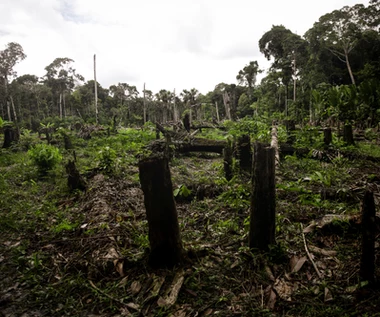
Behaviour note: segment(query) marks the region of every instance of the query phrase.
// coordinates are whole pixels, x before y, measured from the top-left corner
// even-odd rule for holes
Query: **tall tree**
[[[243,69],[239,71],[238,75],[236,77],[237,80],[240,85],[244,85],[248,87],[248,95],[251,100],[249,101],[252,101],[253,93],[252,91],[257,79],[257,74],[262,72],[261,71],[257,61],[250,61],[250,63],[243,68]]]
[[[45,78],[45,82],[52,90],[56,98],[58,103],[59,115],[61,119],[66,115],[66,98],[65,100],[66,93],[71,92],[74,87],[81,82],[85,81],[82,75],[76,73],[76,70],[72,66],[73,60],[69,58],[65,57],[66,58],[56,58],[52,63],[45,67],[46,73]]]
[[[4,108],[8,109],[7,110],[7,116],[9,121],[12,121],[10,106],[12,103],[13,109],[13,119],[17,120],[16,119],[16,112],[12,98],[12,97],[9,93],[8,84],[9,86],[9,79],[16,76],[16,73],[14,69],[15,65],[26,58],[26,54],[25,54],[21,45],[14,42],[12,42],[7,44],[6,48],[0,52],[0,79],[1,81],[0,86],[3,86],[3,94],[2,98],[3,104],[2,110],[2,115],[4,118]]]
[[[271,67],[274,70],[281,72],[282,82],[285,86],[285,91],[286,95],[285,97],[286,113],[287,111],[287,100],[288,98],[287,93],[289,84],[293,79],[293,101],[296,102],[296,84],[299,70],[301,69],[306,62],[307,50],[307,42],[298,35],[281,25],[277,26],[272,26],[271,30],[265,33],[259,41],[259,46],[260,50],[269,61],[272,57],[274,60]]]
[[[366,22],[365,15],[366,11],[365,6],[361,4],[358,4],[352,7],[346,6],[339,10],[335,10],[320,17],[318,22],[314,23],[313,27],[306,32],[305,36],[309,41],[314,52],[324,48],[328,50],[346,65],[352,84],[356,84],[355,78],[350,63],[350,55],[357,44],[363,31],[369,27],[368,20]]]

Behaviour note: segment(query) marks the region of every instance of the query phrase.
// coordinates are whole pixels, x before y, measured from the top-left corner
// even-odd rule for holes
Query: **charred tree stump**
[[[190,117],[188,113],[186,113],[183,119],[183,123],[185,128],[187,132],[190,132],[191,125],[190,122]]]
[[[160,138],[160,131],[156,126],[156,131],[155,129],[156,135],[156,140],[159,140]]]
[[[232,164],[233,160],[233,152],[232,148],[230,144],[229,144],[225,146],[223,150],[224,166],[224,171],[226,180],[229,181],[232,179],[233,175]]]
[[[167,158],[152,156],[139,162],[139,174],[141,186],[144,193],[144,199],[149,229],[149,237],[150,247],[149,264],[153,267],[172,267],[181,262],[183,252],[178,223],[176,207],[174,201],[171,177]]]
[[[375,266],[375,250],[376,228],[375,217],[376,219],[376,212],[373,193],[367,190],[363,198],[362,207],[362,250],[360,268],[360,277],[362,281],[374,282]]]
[[[252,169],[252,153],[250,136],[248,135],[244,135],[238,138],[237,147],[237,154],[238,154],[240,170],[242,171],[246,171],[250,173]]]
[[[19,132],[17,128],[9,125],[4,127],[4,139],[3,148],[9,148],[13,143],[17,143],[19,139]]]
[[[65,150],[68,150],[73,148],[70,136],[66,134],[64,134],[63,137],[64,142],[64,146]]]
[[[112,132],[115,133],[117,132],[117,124],[116,120],[117,116],[115,115],[113,116],[112,127]]]
[[[257,143],[255,145],[253,171],[252,179],[253,189],[251,197],[250,218],[249,247],[252,249],[257,249],[265,251],[269,249],[269,245],[275,244],[275,158],[275,153],[274,149],[270,147],[265,147],[263,144]]]
[[[86,183],[82,176],[80,174],[77,168],[76,169],[75,161],[69,160],[67,164],[65,165],[66,171],[68,175],[68,187],[69,187],[71,191],[80,190],[84,191],[86,188]]]
[[[291,144],[293,144],[295,141],[295,137],[293,133],[296,129],[295,122],[294,120],[285,120],[285,124],[287,133],[287,139],[286,143]]]
[[[354,141],[352,126],[350,125],[346,125],[344,126],[343,135],[343,141],[348,145],[353,145],[355,144]]]
[[[323,130],[324,136],[324,145],[327,146],[331,144],[332,140],[332,132],[331,128],[326,128]]]

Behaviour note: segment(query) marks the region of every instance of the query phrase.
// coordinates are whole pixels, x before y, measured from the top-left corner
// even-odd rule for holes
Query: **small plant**
[[[173,191],[174,198],[175,197],[179,196],[181,197],[185,197],[185,198],[191,195],[192,191],[186,187],[187,186],[183,184],[181,185]]]
[[[111,174],[115,171],[116,159],[116,151],[107,146],[98,152],[97,160],[98,158],[98,166],[103,172],[107,174]]]
[[[60,153],[58,148],[47,144],[37,144],[28,151],[28,155],[31,159],[37,166],[40,172],[43,174],[52,169],[63,159]]]
[[[21,128],[20,140],[19,144],[20,148],[24,150],[28,150],[35,144],[36,140],[31,134],[32,132],[31,130],[23,128]]]

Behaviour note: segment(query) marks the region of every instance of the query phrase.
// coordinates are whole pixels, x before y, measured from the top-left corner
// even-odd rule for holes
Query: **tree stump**
[[[181,262],[183,251],[179,228],[176,208],[173,195],[173,191],[171,177],[167,158],[162,157],[153,156],[139,161],[139,174],[141,186],[144,193],[144,199],[149,229],[149,237],[150,247],[149,264],[153,267],[172,267]]]
[[[238,154],[240,170],[242,171],[246,171],[250,173],[252,169],[252,153],[250,136],[248,135],[243,135],[238,138],[237,147],[237,154]]]
[[[367,190],[363,198],[362,207],[362,250],[360,268],[360,277],[362,281],[366,281],[373,282],[375,273],[375,250],[376,228],[375,217],[376,219],[376,212],[373,193]]]
[[[284,123],[286,127],[287,135],[287,139],[286,143],[291,144],[293,144],[295,141],[295,137],[293,131],[297,130],[296,129],[295,121],[293,120],[285,120]]]
[[[347,124],[347,125],[344,126],[343,135],[343,141],[348,145],[353,145],[355,144],[354,141],[352,126]]]
[[[17,143],[19,139],[19,132],[17,128],[13,126],[7,125],[6,125],[3,130],[4,132],[4,139],[3,148],[9,148],[12,144],[13,143]]]
[[[229,181],[232,179],[233,175],[232,165],[233,159],[232,161],[233,156],[233,152],[232,148],[230,144],[228,144],[224,147],[223,151],[224,165],[224,171],[226,180]]]
[[[265,251],[269,249],[269,245],[275,244],[275,207],[276,203],[275,199],[275,153],[274,149],[270,147],[266,147],[262,144],[256,142],[255,146],[254,157],[254,162],[252,180],[253,188],[251,197],[250,218],[249,247],[252,249],[257,249]]]
[[[186,113],[183,119],[183,123],[185,128],[187,132],[190,132],[190,128],[191,126],[190,121],[190,117],[188,113]]]
[[[69,187],[71,191],[78,190],[82,190],[82,191],[86,189],[86,183],[82,176],[80,174],[76,167],[75,162],[76,161],[69,160],[67,164],[65,165],[66,171],[68,175],[68,187]]]
[[[65,150],[68,150],[73,148],[70,136],[68,134],[64,134],[63,137],[64,142],[64,146]]]
[[[327,146],[331,144],[332,140],[332,132],[331,128],[326,128],[323,130],[324,136],[324,142],[325,146]]]

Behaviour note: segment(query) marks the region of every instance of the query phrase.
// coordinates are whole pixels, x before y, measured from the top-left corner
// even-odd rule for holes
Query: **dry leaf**
[[[269,279],[270,280],[274,282],[275,280],[275,278],[270,267],[269,266],[265,266],[265,271],[267,275],[267,276]]]
[[[134,281],[133,283],[132,281],[131,287],[131,291],[133,295],[137,295],[140,291],[142,287],[140,282],[138,281]]]
[[[138,311],[140,310],[140,306],[139,305],[132,302],[131,303],[127,303],[126,305],[127,307],[135,310]]]
[[[333,299],[333,297],[330,291],[327,287],[325,287],[324,294],[324,300],[325,302],[332,301]]]
[[[213,310],[210,308],[209,308],[204,312],[203,316],[208,316],[212,314]]]
[[[114,260],[114,265],[117,272],[118,272],[121,277],[124,277],[125,275],[124,271],[123,270],[123,261],[119,260]]]
[[[305,228],[303,229],[303,233],[309,233],[313,231],[314,231],[314,230],[316,226],[317,225],[313,222]]]
[[[240,263],[239,259],[238,261],[237,259],[230,267],[230,269],[232,269],[239,265]]]
[[[266,305],[267,308],[273,310],[276,302],[276,298],[277,296],[275,292],[274,292],[272,287],[271,286],[268,293],[268,299]]]
[[[305,262],[306,262],[307,258],[306,256],[300,258],[293,264],[295,265],[291,268],[291,272],[293,273],[296,273],[301,269]]]
[[[128,281],[128,276],[124,277],[119,283],[118,286],[121,287],[125,286]]]

